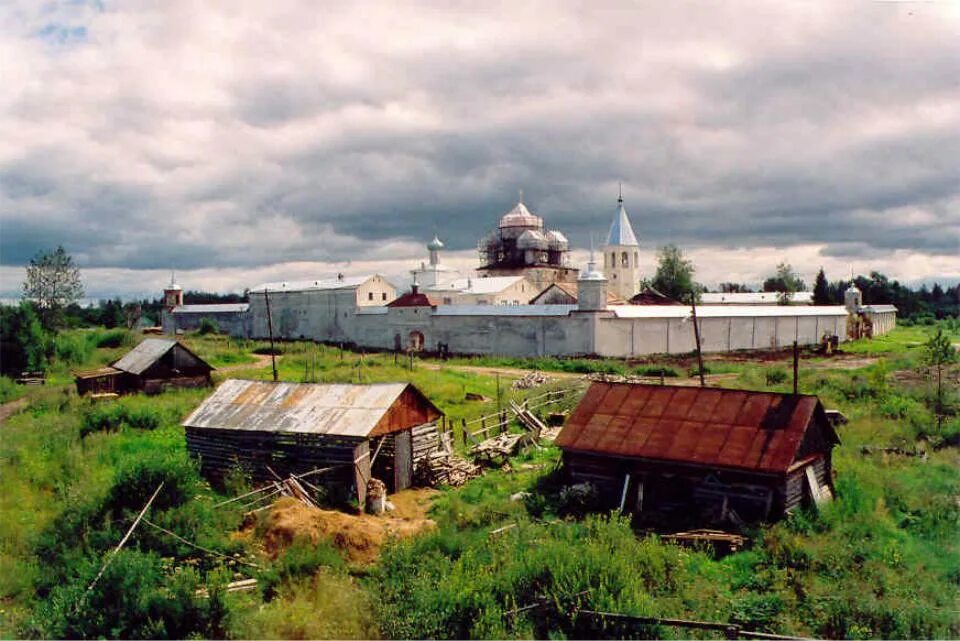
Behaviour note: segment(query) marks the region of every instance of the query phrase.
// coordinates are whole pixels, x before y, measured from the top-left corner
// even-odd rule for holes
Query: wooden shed
[[[556,439],[571,483],[590,482],[596,485],[605,504],[633,512],[651,511],[696,513],[715,520],[772,520],[806,502],[829,500],[833,495],[831,453],[839,439],[816,396],[723,389],[614,383],[593,383]]]
[[[148,338],[110,366],[90,371],[75,373],[75,379],[79,395],[112,393],[119,394],[135,392],[158,393],[169,387],[201,387],[210,385],[212,367],[183,345],[175,340]]]
[[[321,478],[335,480],[350,487],[360,504],[364,504],[366,484],[372,476],[384,481],[392,492],[411,486],[416,463],[439,447],[438,421],[443,413],[410,383],[369,384],[363,385],[272,382],[230,379],[226,381],[183,422],[189,452],[200,460],[202,474],[217,480],[238,467],[254,478],[265,480],[327,468],[336,468]]]

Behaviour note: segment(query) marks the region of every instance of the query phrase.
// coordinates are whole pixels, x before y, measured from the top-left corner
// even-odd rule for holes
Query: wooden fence
[[[482,416],[471,420],[461,419],[461,441],[464,446],[470,443],[475,445],[486,439],[507,432],[512,418],[510,410],[504,409],[499,412]],[[542,394],[528,398],[524,401],[523,405],[529,412],[546,406],[558,403],[568,395],[574,392],[575,388],[568,388],[559,390],[548,391]],[[479,429],[473,427],[479,425]]]

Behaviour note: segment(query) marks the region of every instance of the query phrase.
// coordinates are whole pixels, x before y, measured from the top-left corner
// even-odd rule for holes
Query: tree
[[[691,293],[699,288],[693,280],[694,269],[691,261],[684,258],[680,249],[676,246],[671,244],[661,248],[658,253],[658,264],[656,273],[651,284],[658,291],[669,297],[679,301],[686,301]]]
[[[752,293],[753,291],[750,286],[742,283],[728,282],[723,282],[718,285],[721,293]]]
[[[816,276],[813,292],[813,301],[814,305],[829,305],[832,301],[828,282],[822,267],[821,267]]]
[[[0,348],[2,348],[0,364],[4,373],[15,374],[23,370],[33,371],[44,370],[53,346],[49,336],[43,329],[32,304],[27,301],[22,301],[18,307],[0,307]]]
[[[46,329],[53,329],[60,323],[64,307],[82,298],[84,292],[80,277],[80,271],[73,263],[72,257],[60,245],[55,251],[38,252],[31,260],[26,269],[26,279],[23,284],[23,297],[36,303],[41,322]]]
[[[763,284],[763,291],[768,292],[781,292],[780,304],[789,304],[790,300],[790,294],[805,290],[805,284],[789,263],[781,262],[777,267],[776,275],[766,278]]]
[[[942,327],[938,327],[936,333],[925,343],[924,352],[924,362],[931,367],[936,368],[937,384],[935,413],[936,413],[939,432],[942,423],[943,413],[943,393],[942,376],[944,367],[957,361],[957,351],[952,345],[949,337],[944,334]]]

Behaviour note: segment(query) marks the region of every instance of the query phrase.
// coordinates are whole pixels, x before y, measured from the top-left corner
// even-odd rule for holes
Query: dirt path
[[[852,358],[837,358],[816,362],[805,362],[801,360],[800,365],[801,369],[847,370],[858,369],[875,364],[880,359],[877,357],[856,357]]]
[[[22,398],[0,405],[0,424],[6,421],[6,419],[24,409],[28,404],[28,398]]]
[[[245,369],[257,369],[257,368],[269,366],[271,357],[270,355],[254,354],[256,361],[252,363],[247,363],[235,364],[217,368],[216,372],[227,372]],[[282,357],[281,354],[276,356],[278,364]]]
[[[498,374],[510,378],[520,378],[536,370],[518,368],[474,366],[443,363],[432,362],[421,362],[420,365],[433,370],[450,369],[482,375],[487,375],[492,376]],[[566,372],[548,371],[545,370],[540,372],[549,378],[566,379],[574,379],[582,377],[582,374]]]
[[[589,375],[585,374],[547,370],[537,370],[517,368],[473,366],[452,364],[444,364],[432,362],[424,362],[420,364],[429,369],[438,370],[444,368],[484,375],[494,375],[499,374],[508,378],[520,378],[534,371],[538,371],[545,376],[551,379],[566,380],[585,380]],[[720,383],[731,380],[736,379],[739,374],[735,373],[724,373],[722,374],[707,374],[704,379],[708,383]],[[671,385],[688,386],[699,385],[699,378],[695,376],[690,378],[668,377],[665,382]],[[643,383],[655,383],[659,384],[660,380],[658,377],[635,377]],[[610,377],[616,381],[617,376]]]

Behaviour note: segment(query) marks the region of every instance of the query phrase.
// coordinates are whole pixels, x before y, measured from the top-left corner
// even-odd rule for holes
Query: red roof
[[[387,304],[386,307],[436,307],[440,302],[424,293],[411,291],[404,294]]]
[[[812,418],[818,413],[825,429],[830,430],[828,442],[839,442],[826,420],[817,397],[809,396],[725,389],[596,382],[592,384],[556,439],[556,445],[567,450],[771,472],[785,472],[794,461],[799,447]]]

